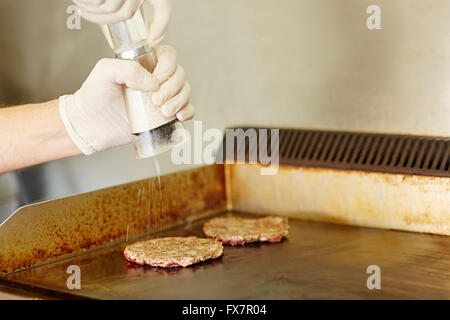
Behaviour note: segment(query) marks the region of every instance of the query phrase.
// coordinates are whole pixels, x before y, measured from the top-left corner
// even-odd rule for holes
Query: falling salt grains
[[[142,188],[141,187],[138,191],[137,204],[139,204],[140,197]]]
[[[162,230],[162,212],[163,208],[162,201],[162,194],[161,181],[160,177],[161,173],[160,167],[156,157],[153,157],[153,161],[155,165],[156,172],[158,184],[158,191],[156,203],[157,203],[157,208],[156,212],[157,220],[159,223],[159,229]]]
[[[160,180],[160,167],[158,162],[156,158],[157,157],[153,157],[153,161],[155,165],[156,172],[158,179],[159,182]]]
[[[151,220],[152,214],[152,210],[153,202],[154,194],[153,196],[154,190],[154,188],[152,184],[151,184],[149,180],[147,184],[148,189],[148,193],[147,200],[146,205],[147,203],[147,211],[149,219],[148,222],[149,230],[151,233],[152,229],[152,218]]]

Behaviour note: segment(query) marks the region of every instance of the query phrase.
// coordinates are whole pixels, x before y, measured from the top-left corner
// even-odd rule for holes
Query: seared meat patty
[[[172,237],[160,238],[137,242],[127,246],[124,251],[124,255],[127,260],[143,265],[145,264],[153,266],[164,267],[176,267],[180,266],[184,267],[210,259],[214,259],[220,257],[223,253],[223,247],[221,243],[213,239],[204,239],[191,236],[193,237]]]
[[[224,243],[234,245],[255,242],[259,241],[264,242],[279,242],[282,238],[287,236],[289,227],[287,218],[285,217],[270,216],[262,218],[248,218],[229,216],[214,218],[205,223],[203,227],[203,230],[206,235]]]

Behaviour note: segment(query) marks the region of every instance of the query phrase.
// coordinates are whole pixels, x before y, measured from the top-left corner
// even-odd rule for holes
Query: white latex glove
[[[195,112],[194,108],[189,102],[191,91],[189,84],[185,80],[185,71],[176,64],[176,51],[170,46],[162,45],[155,48],[158,61],[153,74],[149,72],[138,63],[133,61],[114,59],[103,59],[98,62],[80,89],[72,95],[66,95],[59,98],[59,109],[62,120],[69,135],[78,148],[86,155],[112,147],[132,142],[123,94],[122,85],[126,86],[132,89],[152,92],[152,100],[155,105],[161,106],[161,110],[165,116],[170,117],[176,116],[181,122],[192,118]]]
[[[144,0],[74,0],[72,1],[80,7],[80,15],[87,20],[99,24],[104,24],[115,23],[126,20],[132,17]],[[155,46],[162,41],[167,30],[170,18],[172,5],[171,4],[171,0],[146,0],[153,6],[153,18],[149,27],[150,29],[148,38],[150,45]]]

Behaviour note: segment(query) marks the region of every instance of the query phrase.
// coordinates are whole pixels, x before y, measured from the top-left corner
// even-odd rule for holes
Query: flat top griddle
[[[254,244],[243,246],[225,246],[223,258],[184,268],[164,269],[137,265],[126,261],[123,256],[124,243],[93,251],[74,257],[35,267],[9,275],[0,280],[3,284],[46,294],[51,297],[63,297],[101,299],[450,299],[450,237],[318,223],[290,219],[290,232],[287,240],[272,244]],[[165,236],[185,236],[192,235],[203,236],[201,228],[206,219],[202,219],[189,224],[147,236],[143,239]],[[365,271],[369,265],[378,265],[381,269],[381,290],[369,290],[365,284],[369,275]],[[65,284],[69,275],[66,271],[69,265],[78,265],[81,270],[81,290],[69,290]]]

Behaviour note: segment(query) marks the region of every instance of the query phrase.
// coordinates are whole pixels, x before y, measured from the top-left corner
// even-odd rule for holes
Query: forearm
[[[81,154],[80,150],[76,147],[67,133],[59,114],[58,105],[58,100],[53,100],[48,102],[37,104],[31,104],[0,109],[0,173],[34,165],[66,157]]]

